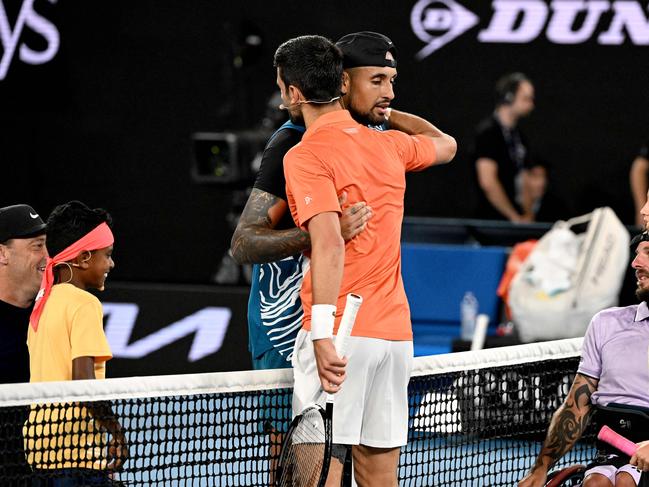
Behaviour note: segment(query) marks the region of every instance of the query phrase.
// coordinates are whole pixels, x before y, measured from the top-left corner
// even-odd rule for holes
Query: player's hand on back
[[[338,357],[332,338],[325,338],[313,341],[314,351],[319,377],[324,391],[331,394],[336,393],[345,379],[345,368],[347,363],[347,359]]]
[[[372,208],[364,202],[358,202],[351,205],[347,205],[347,192],[343,191],[339,197],[339,201],[342,211],[340,219],[341,234],[344,240],[348,241],[354,238],[366,228],[368,221],[373,217]]]

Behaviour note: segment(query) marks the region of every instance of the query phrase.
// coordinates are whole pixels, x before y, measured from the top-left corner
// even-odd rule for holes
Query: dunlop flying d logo
[[[491,0],[492,13],[489,18],[482,19],[455,0],[418,0],[411,12],[411,26],[416,36],[426,44],[415,56],[418,60],[422,60],[480,23],[487,23],[486,27],[478,32],[477,39],[479,43],[525,44],[541,38],[558,45],[576,45],[595,39],[599,45],[617,46],[627,42],[639,46],[649,46],[649,11],[639,0],[550,0]]]
[[[419,0],[411,12],[411,24],[414,34],[427,45],[416,54],[416,58],[421,60],[473,27],[479,22],[478,16],[453,0]]]

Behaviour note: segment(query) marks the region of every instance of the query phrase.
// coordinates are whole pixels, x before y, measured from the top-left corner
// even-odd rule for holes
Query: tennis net
[[[85,474],[89,485],[238,486],[272,486],[272,471],[279,452],[279,442],[290,421],[292,374],[290,370],[276,370],[149,377],[0,386],[0,485],[23,485],[30,479]],[[479,351],[416,358],[409,388],[409,444],[401,450],[399,473],[400,486],[508,486],[514,484],[534,462],[551,416],[565,398],[577,367],[582,339],[574,339]],[[560,465],[588,462],[594,454],[588,438],[561,461]],[[124,462],[120,471],[106,475],[116,463]]]

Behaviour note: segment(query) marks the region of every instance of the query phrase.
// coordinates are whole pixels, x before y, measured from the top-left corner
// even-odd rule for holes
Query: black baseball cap
[[[646,230],[640,234],[636,235],[632,240],[631,239],[630,246],[633,251],[637,246],[640,243],[644,241],[649,242],[649,234]]]
[[[46,232],[46,225],[40,216],[30,205],[23,204],[14,205],[0,208],[0,242],[5,242],[11,239],[18,238],[28,238],[43,234]]]
[[[392,41],[387,37],[379,33],[367,31],[347,34],[339,39],[336,44],[342,51],[344,56],[343,65],[345,69],[357,67],[369,66],[390,67],[396,68],[396,49]],[[392,54],[391,59],[386,57],[387,51]]]

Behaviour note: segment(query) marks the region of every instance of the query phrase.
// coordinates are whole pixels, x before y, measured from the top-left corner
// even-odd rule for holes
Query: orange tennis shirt
[[[354,121],[345,109],[321,115],[306,131],[300,143],[289,150],[284,159],[284,166],[289,206],[296,225],[306,231],[308,221],[315,215],[325,212],[342,212],[337,197],[344,191],[348,192],[348,202],[364,201],[372,207],[373,215],[365,230],[346,244],[344,271],[337,304],[336,330],[342,315],[347,294],[351,292],[361,295],[364,301],[359,311],[352,335],[393,340],[412,340],[410,313],[401,275],[400,238],[404,207],[405,172],[423,169],[433,164],[436,158],[435,145],[430,138],[423,136],[411,136],[395,130],[379,131],[361,125]],[[302,287],[301,297],[304,310],[303,327],[310,331],[312,296],[311,272],[307,269]]]

